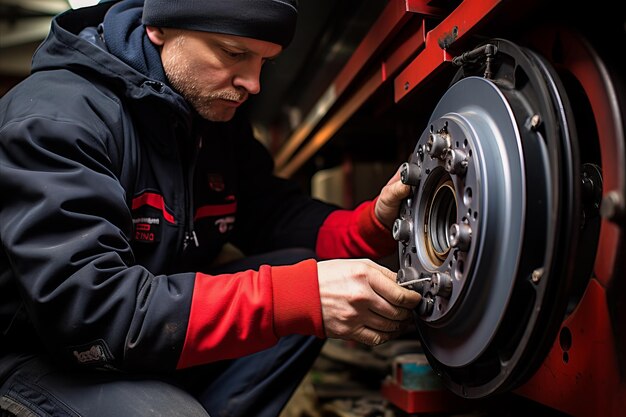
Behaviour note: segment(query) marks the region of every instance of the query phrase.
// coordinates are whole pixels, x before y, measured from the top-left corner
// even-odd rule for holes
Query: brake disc
[[[397,279],[422,294],[423,298],[417,312],[417,323],[425,353],[448,387],[459,395],[476,398],[511,389],[532,375],[544,357],[564,315],[569,282],[568,261],[573,255],[578,235],[579,209],[579,164],[573,123],[569,103],[557,74],[539,55],[505,40],[496,39],[479,46],[470,58],[487,52],[478,63],[465,65],[438,103],[410,158],[402,167],[402,181],[412,186],[411,196],[404,202],[392,231],[399,242],[400,268]]]

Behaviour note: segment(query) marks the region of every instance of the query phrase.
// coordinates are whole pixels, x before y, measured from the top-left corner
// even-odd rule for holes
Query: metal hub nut
[[[397,274],[397,282],[400,283],[418,279],[420,276],[420,274],[418,270],[414,268],[410,267],[404,267],[399,270]]]
[[[393,237],[396,241],[407,242],[409,241],[412,233],[412,224],[410,221],[403,219],[396,219],[393,225],[392,234]]]
[[[452,292],[453,282],[451,277],[449,274],[436,272],[438,273],[433,274],[431,284],[431,290],[433,294],[445,298],[449,298]]]
[[[468,154],[464,151],[460,149],[450,149],[446,152],[445,161],[445,168],[449,173],[457,175],[463,175],[466,173],[468,164]]]
[[[414,186],[418,186],[420,182],[421,176],[421,167],[414,163],[404,162],[400,169],[400,178],[402,183],[407,185]]]
[[[426,145],[426,149],[430,156],[434,158],[440,158],[444,156],[449,147],[449,138],[447,134],[443,133],[435,132],[431,132],[428,141]]]
[[[466,224],[453,224],[449,230],[449,238],[450,246],[458,249],[462,251],[468,251],[470,247],[472,230],[470,226]]]

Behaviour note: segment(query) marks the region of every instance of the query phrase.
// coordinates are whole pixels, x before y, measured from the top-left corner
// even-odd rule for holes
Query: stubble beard
[[[218,100],[240,101],[244,99],[247,94],[234,90],[203,91],[201,87],[202,83],[195,75],[194,71],[190,67],[188,62],[184,58],[184,47],[185,38],[181,36],[174,40],[173,52],[163,60],[163,66],[170,83],[175,90],[184,97],[187,102],[193,107],[200,116],[210,121],[221,122],[232,120],[237,108],[221,105]]]

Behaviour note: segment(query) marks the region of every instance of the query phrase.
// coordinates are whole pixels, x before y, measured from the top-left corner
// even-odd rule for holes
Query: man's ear
[[[165,36],[164,32],[161,27],[150,26],[146,26],[146,32],[151,42],[157,46],[161,46],[164,44],[165,40]]]

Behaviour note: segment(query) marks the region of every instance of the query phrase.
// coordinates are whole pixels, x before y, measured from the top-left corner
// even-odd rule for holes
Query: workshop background
[[[613,58],[623,56],[626,22],[622,3],[602,0],[577,9],[566,1],[466,0],[299,0],[299,25],[293,43],[278,59],[266,65],[262,78],[262,91],[239,110],[249,113],[257,137],[275,157],[277,175],[294,179],[311,195],[349,209],[374,196],[402,163],[407,177],[434,145],[433,127],[439,120],[431,114],[440,101],[455,111],[454,99],[444,100],[453,82],[481,74],[486,64],[471,54],[459,61],[453,60],[489,39],[508,39],[540,49],[546,60],[506,42],[498,43],[513,62],[510,73],[496,61],[495,84],[506,90],[510,81],[532,84],[537,71],[546,79],[546,90],[520,87],[508,99],[527,94],[529,103],[540,108],[564,91],[574,116],[558,109],[554,125],[565,151],[551,151],[541,183],[554,183],[555,208],[581,228],[571,245],[563,242],[564,225],[551,218],[540,225],[531,216],[521,217],[530,224],[520,238],[519,259],[536,243],[525,238],[539,228],[549,232],[538,240],[560,239],[546,249],[546,265],[554,277],[533,296],[510,284],[515,302],[489,317],[497,326],[509,326],[515,329],[507,334],[516,346],[501,348],[498,341],[485,343],[484,355],[494,356],[461,374],[439,357],[436,349],[422,349],[424,329],[372,349],[352,342],[330,340],[281,417],[508,416],[619,416],[626,407],[626,286],[625,247],[626,143],[624,139],[625,80],[623,63],[615,71]],[[71,8],[85,7],[90,1],[68,0],[0,0],[0,96],[29,74],[31,55],[47,34],[52,16]],[[395,255],[376,261],[408,275],[416,257]],[[451,207],[479,200],[482,185],[477,178],[473,195],[466,192],[443,201]],[[544,284],[543,268],[532,268],[527,278],[537,286]],[[528,182],[527,172],[541,171],[538,161],[528,160],[519,173]],[[565,23],[576,28],[537,40],[536,33],[548,34]],[[401,252],[418,237],[404,237],[395,229]],[[479,149],[480,135],[468,135],[466,148]],[[570,149],[579,163],[559,165]],[[480,214],[470,210],[468,225],[479,224]],[[564,200],[561,184],[571,188],[570,204]],[[449,168],[448,183],[454,183],[459,175]],[[543,327],[547,330],[526,336],[525,330]],[[442,220],[447,229],[456,222],[448,216]],[[415,215],[408,206],[404,220],[412,220]],[[519,194],[533,196],[527,183]],[[419,180],[410,184],[426,193]],[[466,381],[479,381],[464,391]],[[493,359],[497,362],[495,376],[491,372]],[[523,303],[531,305],[532,312],[524,311]],[[467,264],[474,253],[467,249]],[[479,96],[461,99],[481,101]],[[570,213],[582,213],[584,221]]]

